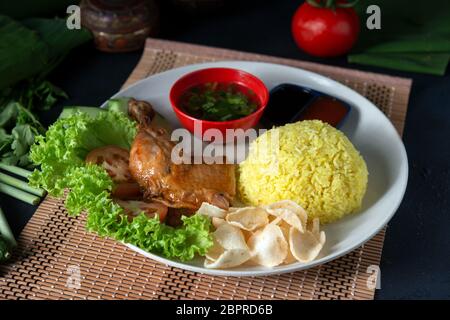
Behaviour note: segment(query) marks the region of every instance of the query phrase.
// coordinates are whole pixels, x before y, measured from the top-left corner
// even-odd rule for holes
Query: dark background
[[[236,1],[219,13],[194,16],[173,12],[171,8],[163,6],[160,38],[303,60],[412,78],[413,82],[403,138],[409,158],[410,172],[408,186],[404,200],[396,214],[389,224],[381,262],[381,289],[376,292],[376,299],[450,298],[450,214],[449,210],[450,188],[450,78],[448,70],[445,76],[430,76],[348,64],[345,58],[321,59],[308,56],[298,49],[291,38],[290,23],[294,11],[302,1],[279,0],[275,1]],[[139,60],[141,53],[109,54],[97,51],[89,44],[74,50],[67,58],[50,76],[50,80],[69,94],[69,100],[61,102],[54,110],[42,115],[43,123],[48,124],[54,121],[63,105],[99,105],[118,91]],[[18,235],[37,208],[20,202],[1,194],[0,201],[14,233]]]

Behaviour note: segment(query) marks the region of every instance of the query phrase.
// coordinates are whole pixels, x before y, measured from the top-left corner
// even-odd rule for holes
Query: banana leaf
[[[41,40],[37,33],[27,28],[18,22],[5,16],[0,16],[0,89],[41,72],[47,62],[49,53],[49,49],[45,42]]]
[[[47,45],[49,50],[48,53],[48,68],[41,73],[44,75],[51,71],[58,63],[62,61],[69,52],[74,48],[86,42],[92,38],[91,33],[85,29],[75,30],[69,30],[66,25],[66,20],[62,19],[50,19],[35,18],[24,20],[22,23],[27,27],[37,32],[41,38]]]
[[[364,53],[360,54],[355,54],[349,55],[348,60],[351,63],[365,64],[380,67],[405,71],[423,73],[435,75],[444,75],[448,63],[450,58],[450,53]]]
[[[357,8],[361,19],[361,33],[357,44],[352,52],[348,57],[349,62],[383,67],[400,70],[440,75],[444,74],[450,57],[450,1],[446,0],[411,1],[407,0],[361,0]],[[367,15],[365,9],[372,4],[378,5],[381,10],[381,30],[370,30],[365,26]]]
[[[73,48],[91,39],[90,33],[86,29],[76,30],[69,30],[64,19],[41,19],[39,18],[26,20],[21,23],[14,20],[6,16],[0,15],[0,90],[13,85],[21,80],[36,77],[42,77],[49,73]]]
[[[65,14],[67,6],[74,4],[79,4],[80,0],[16,0],[12,1],[2,0],[0,3],[0,12],[3,14],[15,19],[22,19],[32,17],[53,17],[59,14]]]

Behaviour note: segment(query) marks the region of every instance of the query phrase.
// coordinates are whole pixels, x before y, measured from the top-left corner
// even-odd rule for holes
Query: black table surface
[[[161,38],[178,41],[226,48],[309,61],[411,78],[413,82],[403,138],[408,155],[410,169],[408,186],[404,200],[388,227],[381,263],[381,289],[376,291],[375,299],[450,298],[450,212],[449,208],[450,190],[450,77],[448,71],[444,77],[393,71],[387,69],[348,64],[345,58],[321,59],[311,57],[303,53],[295,46],[290,33],[290,18],[301,1],[250,1],[246,4],[237,5],[231,10],[225,10],[218,14],[192,18],[181,15],[162,16]],[[138,62],[142,52],[111,54],[99,52],[89,44],[74,50],[50,76],[51,81],[66,91],[71,97],[40,117],[47,126],[56,119],[63,105],[99,105],[120,89],[122,85]],[[37,208],[0,194],[0,203],[14,232],[17,237]]]

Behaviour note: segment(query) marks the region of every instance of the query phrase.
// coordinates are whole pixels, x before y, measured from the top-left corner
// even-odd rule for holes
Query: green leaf
[[[113,187],[113,182],[105,170],[100,166],[89,164],[85,164],[84,160],[87,153],[93,149],[105,145],[118,145],[122,147],[129,148],[137,132],[136,123],[131,120],[122,112],[109,110],[95,114],[89,114],[78,112],[56,121],[44,135],[36,138],[36,143],[31,150],[31,158],[36,165],[40,165],[40,170],[36,169],[29,177],[30,184],[42,187],[55,196],[63,196],[65,190],[69,189],[65,204],[69,213],[76,215],[83,211],[88,211],[86,226],[89,230],[94,231],[101,236],[107,236],[117,240],[136,245],[142,249],[164,255],[169,258],[174,258],[184,260],[190,260],[197,254],[204,255],[212,243],[209,218],[195,215],[189,218],[184,218],[182,227],[174,228],[160,223],[158,217],[150,218],[142,214],[131,220],[124,214],[123,209],[112,201],[110,193]]]
[[[32,113],[26,109],[18,102],[12,102],[7,105],[0,114],[0,161],[10,165],[18,165],[22,167],[29,168],[32,166],[28,156],[29,151],[34,142],[36,136],[44,132],[44,128]]]
[[[20,125],[15,127],[12,131],[13,143],[12,141],[11,147],[13,154],[17,159],[17,164],[22,167],[29,167],[30,161],[28,157],[28,153],[31,147],[34,143],[35,137],[40,133],[36,129],[28,124]]]
[[[0,147],[0,161],[13,165],[27,167],[31,165],[28,156],[29,147],[33,144],[34,136],[45,131],[43,126],[32,112],[34,110],[49,110],[59,98],[68,98],[64,92],[47,81],[41,79],[60,62],[70,50],[91,38],[90,34],[85,30],[68,30],[63,19],[30,19],[21,23],[0,14],[0,64],[0,127],[3,131]]]
[[[128,101],[131,99],[127,97],[118,97],[120,98],[116,98],[108,100],[106,107],[109,110],[111,110],[124,113],[124,114],[128,114]]]
[[[30,111],[23,107],[21,103],[15,102],[11,102],[6,106],[0,114],[0,128],[6,128],[13,127],[18,124],[29,124],[35,127],[38,131],[43,132],[44,128],[35,116]]]
[[[5,240],[3,238],[1,232],[0,235],[0,263],[7,261],[11,256],[10,248],[9,247]]]
[[[44,16],[54,16],[60,14],[65,14],[68,6],[73,4],[77,4],[81,1],[67,0],[57,0],[59,1],[51,0],[16,0],[12,1],[0,1],[0,12],[8,16],[12,17],[16,19],[21,19],[29,17]]]
[[[69,29],[67,28],[65,19],[51,19],[33,18],[22,21],[24,25],[29,28],[36,31],[40,37],[47,45],[48,49],[47,64],[42,71],[42,76],[49,73],[55,66],[59,64],[72,49],[86,42],[92,38],[91,33],[85,29]]]
[[[21,24],[5,16],[0,15],[0,60],[3,63],[0,63],[0,89],[15,83],[21,80],[32,76],[41,72],[45,67],[48,59],[49,51],[48,47],[40,38],[37,33],[25,27]]]
[[[28,180],[36,185],[40,185],[50,193],[56,196],[61,196],[64,188],[67,184],[64,179],[69,175],[73,167],[83,166],[87,153],[93,149],[106,145],[117,145],[124,148],[129,149],[137,131],[136,123],[129,119],[125,114],[111,111],[99,113],[94,117],[82,112],[78,112],[66,118],[59,119],[50,127],[44,136],[36,136],[35,143],[31,148],[30,157],[35,165],[41,165],[41,170],[35,170]]]
[[[450,35],[439,35],[427,33],[428,34],[406,35],[398,35],[389,39],[385,39],[379,43],[375,43],[363,50],[367,53],[439,53],[450,53]]]
[[[53,107],[57,100],[61,98],[68,98],[67,94],[64,91],[47,81],[43,81],[36,79],[24,80],[16,84],[12,87],[5,88],[0,91],[0,111],[3,106],[13,102],[18,102],[27,109],[31,111],[37,110],[42,111],[48,110]]]
[[[37,76],[41,78],[50,72],[65,56],[73,48],[91,39],[90,33],[84,29],[78,30],[69,30],[64,19],[30,19],[20,23],[4,15],[0,15],[0,62],[0,89],[13,85],[21,80],[31,78]]]
[[[26,106],[30,110],[49,110],[56,103],[59,98],[68,98],[67,94],[61,89],[57,87],[51,83],[47,81],[36,81],[36,80],[29,83],[29,85],[25,87],[20,97],[19,97],[22,104]]]
[[[19,111],[18,104],[14,102],[7,104],[1,111],[0,114],[0,128],[6,128],[15,124],[18,114]]]
[[[421,1],[412,3],[408,0],[361,0],[358,6],[359,13],[362,23],[361,33],[357,44],[352,52],[348,57],[348,62],[379,66],[394,69],[440,75],[444,74],[449,60],[450,48],[450,2],[446,0]],[[365,21],[368,16],[365,11],[369,5],[378,5],[381,10],[381,30],[369,30],[365,25]]]
[[[450,59],[450,54],[442,53],[431,54],[409,53],[386,53],[382,54],[378,53],[375,54],[369,53],[357,54],[349,55],[348,61],[352,63],[357,63],[392,69],[414,72],[426,73],[436,75],[444,75],[447,66]]]
[[[123,213],[121,208],[109,199],[101,196],[95,197],[95,206],[89,209],[86,225],[88,230],[96,232],[101,236],[107,236],[123,242],[133,244],[144,250],[165,256],[165,257],[179,259],[183,261],[192,260],[196,254],[205,255],[207,251],[213,244],[210,232],[211,225],[210,218],[200,215],[194,215],[190,217],[183,217],[183,226],[175,228],[160,223],[158,217],[153,218],[149,218],[142,213],[130,221]]]
[[[11,145],[13,141],[13,139],[11,135],[6,132],[7,131],[2,128],[0,128],[0,156],[5,153],[9,152],[11,149]],[[1,161],[1,156],[0,159]]]

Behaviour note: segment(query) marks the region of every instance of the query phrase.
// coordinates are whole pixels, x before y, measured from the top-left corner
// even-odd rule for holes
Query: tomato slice
[[[125,214],[127,214],[130,219],[132,219],[137,216],[142,212],[148,217],[152,218],[156,215],[158,215],[161,223],[165,220],[168,211],[168,207],[161,203],[155,202],[149,202],[130,200],[126,201],[120,200],[115,200],[115,202],[121,206],[124,210]]]
[[[125,149],[115,146],[110,145],[94,149],[87,155],[85,160],[87,163],[91,163],[99,165],[103,167],[108,173],[114,182],[119,183],[129,182],[133,182],[131,174],[129,170],[129,151]]]

